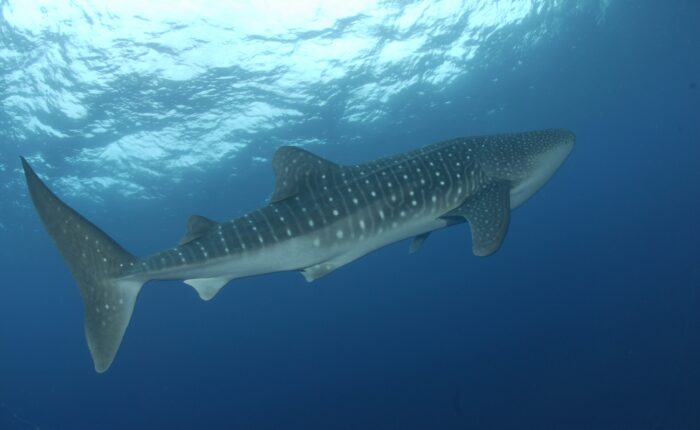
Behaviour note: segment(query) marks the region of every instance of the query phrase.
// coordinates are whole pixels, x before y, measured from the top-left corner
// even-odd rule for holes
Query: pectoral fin
[[[498,250],[507,232],[510,218],[510,186],[505,182],[498,182],[488,186],[472,197],[468,198],[462,205],[448,213],[444,217],[462,217],[468,221],[471,229],[473,253],[478,256],[487,256]]]

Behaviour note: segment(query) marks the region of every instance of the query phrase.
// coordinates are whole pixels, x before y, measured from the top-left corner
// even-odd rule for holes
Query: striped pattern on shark
[[[46,228],[74,276],[84,301],[86,336],[97,372],[105,372],[114,359],[130,319],[137,296],[142,286],[150,280],[180,279],[193,287],[202,299],[209,300],[231,279],[281,271],[298,270],[310,282],[372,251],[402,239],[415,237],[409,249],[414,253],[433,230],[468,221],[471,229],[473,254],[480,256],[490,255],[500,247],[507,231],[511,211],[533,195],[555,172],[574,147],[575,136],[567,130],[550,129],[532,132],[461,138],[430,145],[418,150],[357,165],[339,165],[298,147],[280,147],[274,155],[272,162],[276,180],[275,190],[268,205],[230,221],[218,222],[194,214],[188,221],[186,234],[178,245],[143,258],[134,257],[98,228],[59,199],[37,176],[23,157],[22,162],[32,200]]]

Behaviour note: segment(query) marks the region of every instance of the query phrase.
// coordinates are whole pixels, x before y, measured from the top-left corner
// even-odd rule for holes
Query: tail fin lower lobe
[[[125,250],[105,233],[58,198],[38,177],[24,158],[21,159],[30,194],[37,211],[51,238],[66,262],[80,290],[84,304],[85,330],[88,344],[97,372],[104,372],[109,368],[117,352],[125,331],[129,323],[137,296],[146,279],[141,279],[136,275],[129,275],[139,260]]]

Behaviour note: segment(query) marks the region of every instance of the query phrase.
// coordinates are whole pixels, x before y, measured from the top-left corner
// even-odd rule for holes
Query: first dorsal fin
[[[271,199],[271,203],[276,202],[301,193],[314,187],[321,186],[325,183],[334,182],[344,175],[343,167],[298,147],[284,146],[278,149],[273,156],[272,163],[275,176],[275,189]]]
[[[209,230],[213,226],[217,223],[205,217],[197,215],[193,215],[189,217],[187,224],[187,230],[185,235],[180,241],[177,245],[182,245],[188,243],[205,235]]]

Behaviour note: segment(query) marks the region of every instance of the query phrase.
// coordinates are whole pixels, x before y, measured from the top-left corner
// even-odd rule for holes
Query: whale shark
[[[275,188],[267,205],[232,220],[220,222],[195,214],[188,219],[185,234],[177,245],[142,258],[132,255],[98,227],[62,201],[40,179],[24,157],[20,156],[31,198],[41,220],[72,274],[83,299],[85,334],[96,372],[105,372],[112,364],[130,320],[137,297],[144,284],[153,280],[181,280],[193,287],[202,299],[211,300],[223,286],[233,279],[281,271],[300,271],[307,281],[313,281],[375,250],[404,239],[413,238],[409,250],[415,253],[433,231],[457,224],[469,223],[473,255],[488,256],[498,250],[506,236],[512,211],[528,199],[550,179],[573,149],[576,135],[562,128],[526,132],[459,138],[437,143],[409,152],[354,165],[341,165],[318,156],[300,147],[284,146],[277,149],[272,158]]]

